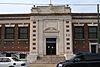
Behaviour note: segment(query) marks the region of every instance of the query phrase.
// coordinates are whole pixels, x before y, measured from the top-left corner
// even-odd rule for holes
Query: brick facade
[[[15,24],[15,34],[13,35],[15,35],[14,39],[7,39],[3,38],[5,37],[5,26],[4,23],[1,27],[1,38],[0,51],[29,51],[30,43],[29,44],[30,38],[30,26],[28,26],[28,39],[26,41],[25,39],[21,40],[18,39],[18,24]]]
[[[35,59],[33,60],[36,60],[37,56],[42,56],[42,57],[47,55],[47,48],[50,48],[55,49],[56,52],[55,53],[56,56],[64,56],[64,54],[70,55],[70,56],[74,54],[74,53],[83,52],[92,52],[92,48],[95,48],[96,53],[99,53],[100,49],[96,38],[94,39],[89,39],[88,37],[89,33],[89,26],[97,26],[97,14],[95,13],[71,13],[71,8],[67,6],[58,6],[51,5],[47,6],[42,6],[32,7],[32,13],[26,14],[1,14],[0,17],[0,26],[1,24],[0,31],[1,36],[0,43],[0,51],[3,52],[10,52],[14,51],[19,53],[20,52],[28,52],[29,59],[34,57]],[[6,25],[11,26],[15,25],[14,26],[15,33],[13,34],[15,35],[14,39],[5,39],[5,29]],[[19,27],[25,27],[27,26],[28,28],[28,38],[26,39],[20,39],[18,38],[19,30],[18,32]],[[74,30],[75,26],[82,26],[83,28],[84,33],[83,34],[84,38],[80,39],[75,39]],[[56,39],[55,42],[55,44],[51,43],[47,44],[46,38],[47,40],[47,38],[52,39],[52,38]],[[50,42],[53,42],[51,39]],[[52,46],[49,44],[53,44]],[[51,54],[52,56],[52,53]]]

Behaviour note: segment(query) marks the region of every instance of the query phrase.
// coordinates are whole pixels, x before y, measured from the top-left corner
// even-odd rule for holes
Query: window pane
[[[84,31],[82,26],[76,26],[74,29],[74,35],[75,39],[83,39],[84,37]]]
[[[14,27],[6,27],[5,30],[5,39],[14,39]]]
[[[20,35],[20,39],[27,39],[27,34],[20,34],[19,37]]]
[[[20,28],[20,33],[27,33],[27,28]]]
[[[82,39],[83,37],[83,35],[81,34],[75,34],[75,39]]]
[[[6,39],[13,39],[14,37],[14,35],[12,34],[6,34]]]
[[[27,39],[28,37],[28,27],[20,27],[19,30],[18,38],[21,39]]]
[[[13,33],[14,31],[14,29],[12,28],[6,28],[6,33]]]
[[[89,32],[97,32],[97,27],[89,27]]]
[[[77,33],[81,32],[80,33],[83,31],[81,27],[76,27],[75,30],[76,34]]]
[[[95,26],[91,26],[89,27],[88,38],[97,38],[97,27]]]
[[[97,35],[95,34],[89,34],[89,38],[97,38]]]

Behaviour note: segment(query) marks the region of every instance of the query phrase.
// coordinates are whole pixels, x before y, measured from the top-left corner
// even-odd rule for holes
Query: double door
[[[46,38],[46,54],[49,55],[56,55],[56,38]]]

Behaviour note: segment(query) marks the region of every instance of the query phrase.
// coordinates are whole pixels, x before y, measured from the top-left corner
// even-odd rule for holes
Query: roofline
[[[21,14],[0,14],[0,17],[16,17],[23,16],[21,17],[25,16],[23,17],[33,16],[31,15],[39,16],[52,15],[66,15],[79,16],[97,16],[97,13],[25,13]],[[99,15],[100,15],[100,14],[99,13]]]
[[[0,17],[15,17],[24,16],[27,17],[25,16],[30,16],[31,13],[25,13],[23,14],[0,14]]]
[[[59,15],[71,15],[71,13],[31,13],[31,15],[40,16],[51,15],[56,15],[54,16]]]
[[[73,17],[74,16],[97,16],[97,13],[71,13]],[[99,15],[100,15],[100,14],[99,13]]]

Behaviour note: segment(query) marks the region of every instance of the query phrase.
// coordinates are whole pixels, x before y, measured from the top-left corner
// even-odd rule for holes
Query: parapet
[[[36,6],[34,5],[31,10],[32,13],[37,14],[46,14],[59,13],[71,13],[71,8],[67,6],[69,5],[56,5],[48,4],[50,5],[42,6]]]

